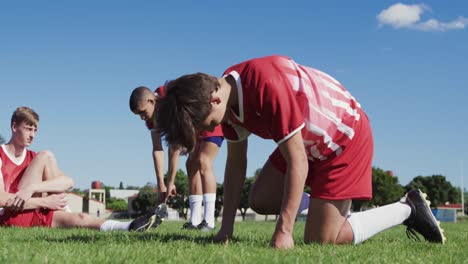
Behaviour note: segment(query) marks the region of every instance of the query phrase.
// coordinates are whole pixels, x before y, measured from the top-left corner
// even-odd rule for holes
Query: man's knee
[[[191,176],[193,176],[198,169],[199,167],[198,161],[195,157],[191,156],[189,156],[186,161],[186,167],[189,178]]]
[[[90,217],[88,214],[84,213],[77,213],[75,217],[74,216],[74,221],[73,221],[75,226],[78,227],[84,226],[88,219],[89,221]]]
[[[255,195],[255,193],[252,188],[250,191],[249,196],[249,207],[255,212],[259,214],[268,214],[268,212],[266,210],[266,204],[265,204],[263,199],[257,195]]]
[[[211,170],[212,166],[212,161],[210,157],[206,154],[204,153],[200,153],[200,154],[198,157],[198,162],[200,169],[200,170],[203,175],[205,171]]]
[[[55,158],[54,154],[49,150],[41,150],[43,151],[39,151],[36,156],[37,157],[43,158],[47,160],[54,160]]]

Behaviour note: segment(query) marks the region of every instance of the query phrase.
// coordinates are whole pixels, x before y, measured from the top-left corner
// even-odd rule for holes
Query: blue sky
[[[468,3],[464,1],[428,1],[420,2],[370,1],[242,1],[224,3],[217,1],[19,1],[0,2],[0,132],[7,140],[10,136],[10,117],[15,108],[22,105],[30,106],[41,115],[39,133],[31,148],[35,150],[49,149],[56,153],[63,170],[73,177],[78,188],[88,188],[92,180],[99,180],[108,185],[117,186],[121,180],[126,185],[141,185],[155,181],[151,156],[151,139],[143,123],[128,110],[128,98],[133,88],[142,85],[153,87],[184,74],[201,71],[220,76],[227,67],[250,58],[274,54],[288,55],[299,63],[321,69],[338,79],[358,100],[371,119],[375,143],[374,166],[393,171],[404,185],[417,175],[443,174],[455,185],[460,186],[460,164],[463,159],[468,175],[468,18]],[[248,176],[261,167],[275,146],[273,142],[251,138],[249,145]],[[222,182],[226,151],[224,146],[214,164],[218,182]],[[184,168],[185,156],[179,164]]]

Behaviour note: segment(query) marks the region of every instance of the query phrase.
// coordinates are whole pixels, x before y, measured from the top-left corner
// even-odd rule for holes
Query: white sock
[[[298,210],[297,215],[298,215],[303,211],[307,209],[308,209],[310,201],[310,195],[308,193],[304,192],[303,192],[300,204]]]
[[[207,222],[208,226],[212,228],[215,227],[215,219],[214,215],[215,213],[215,209],[216,193],[205,193],[207,194],[203,194],[204,212],[204,220]]]
[[[122,222],[113,220],[107,220],[101,225],[100,230],[103,231],[123,230],[128,230],[130,225],[131,221],[126,222]]]
[[[192,225],[196,226],[200,224],[202,220],[201,218],[202,208],[203,195],[190,195],[189,198],[190,212],[191,210],[190,217],[190,221],[192,224]]]
[[[360,243],[375,235],[376,234],[389,228],[403,223],[411,214],[411,209],[409,205],[399,202],[397,202],[392,204],[361,212],[351,214],[347,220],[350,224],[353,231],[354,236],[353,240],[354,244]]]

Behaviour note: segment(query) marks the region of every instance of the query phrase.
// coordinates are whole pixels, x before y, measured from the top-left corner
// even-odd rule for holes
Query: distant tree
[[[125,199],[115,198],[108,198],[110,199],[106,200],[106,208],[115,211],[127,211],[128,207],[127,202]]]
[[[168,206],[178,211],[180,217],[187,218],[188,211],[189,205],[188,200],[189,192],[189,188],[188,177],[183,170],[179,169],[176,174],[174,181],[175,187],[176,185],[177,195],[170,197],[167,202]]]
[[[259,169],[255,170],[254,174],[254,178],[255,178],[261,173],[262,169],[263,168],[257,168]]]
[[[434,175],[430,176],[418,176],[413,179],[409,184],[405,186],[406,191],[414,189],[420,189],[427,194],[433,208],[443,204],[447,202],[452,203],[459,203],[461,199],[460,196],[460,189],[453,187],[451,183],[446,180],[445,176],[441,175]]]
[[[77,195],[85,196],[85,192],[81,190],[78,188],[73,188],[74,189],[70,190],[70,193],[79,194]]]
[[[255,181],[256,177],[254,176],[255,177],[250,177],[245,180],[241,193],[239,208],[238,209],[240,210],[242,217],[243,220],[245,220],[246,213],[248,208],[249,208],[249,195],[251,187]]]
[[[397,177],[393,176],[387,171],[373,167],[372,170],[372,188],[373,196],[370,201],[360,200],[353,200],[353,211],[360,211],[360,208],[363,206],[373,205],[380,206],[395,202],[404,194],[404,188],[400,185]]]
[[[2,136],[1,134],[0,136],[0,144],[4,144],[6,141]]]
[[[128,186],[124,189],[129,190],[139,190],[143,188],[138,186],[126,185]]]
[[[215,208],[215,215],[216,221],[219,216],[221,216],[221,214],[223,206],[224,185],[219,183],[217,183],[216,195]]]
[[[396,201],[401,198],[404,193],[404,189],[399,183],[398,177],[391,175],[388,171],[384,171],[378,168],[372,168],[372,179],[373,197],[371,201],[372,204],[380,206],[395,202]]]
[[[174,183],[176,187],[177,193],[182,195],[185,197],[184,198],[189,196],[189,186],[188,177],[186,173],[181,169],[179,169],[176,173],[175,180],[174,178]]]
[[[132,202],[132,206],[137,213],[138,215],[144,214],[150,211],[155,205],[157,200],[157,196],[156,191],[154,187],[150,185],[146,185],[142,188],[141,188],[137,196]]]
[[[114,189],[114,187],[105,185],[106,184],[103,184],[103,188],[105,191],[105,196],[106,200],[110,199],[111,198],[110,195],[110,190],[113,189]]]
[[[122,190],[124,189],[122,180],[119,185],[119,189]]]

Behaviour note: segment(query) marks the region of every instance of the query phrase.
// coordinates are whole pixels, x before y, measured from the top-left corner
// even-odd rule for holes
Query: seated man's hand
[[[64,210],[68,203],[66,198],[66,194],[64,193],[60,193],[62,194],[53,194],[43,198],[45,203],[44,207],[51,210]]]
[[[25,200],[24,200],[19,197],[18,197],[15,195],[7,200],[5,204],[5,208],[13,212],[18,212],[22,211],[25,203]]]
[[[15,196],[25,201],[26,201],[30,198],[31,198],[34,193],[34,191],[31,186],[26,186],[28,187],[23,188],[17,192],[16,191]]]

